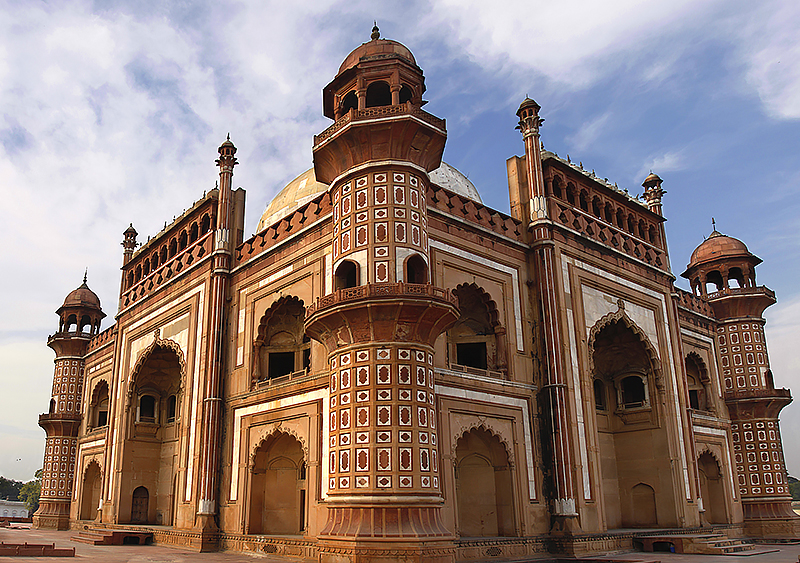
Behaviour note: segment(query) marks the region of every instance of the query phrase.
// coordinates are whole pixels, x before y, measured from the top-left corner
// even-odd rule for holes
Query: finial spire
[[[376,21],[374,21],[374,26],[372,29],[371,38],[372,40],[376,40],[380,38],[380,32]]]
[[[716,228],[715,221],[714,217],[712,217],[712,232],[716,232]]]
[[[230,141],[230,134],[228,131],[227,136],[227,140]]]
[[[87,283],[88,267],[85,270],[84,276],[83,279],[83,284],[85,284]]]

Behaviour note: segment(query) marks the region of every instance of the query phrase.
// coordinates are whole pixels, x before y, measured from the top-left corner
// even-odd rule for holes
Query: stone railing
[[[775,299],[775,292],[764,286],[757,286],[759,287],[727,288],[708,294],[706,299],[715,299],[732,296],[749,295],[754,295],[761,294],[771,298]]]
[[[708,317],[714,317],[713,311],[709,304],[702,298],[680,288],[675,287],[676,295],[679,306]]]
[[[790,389],[784,388],[775,388],[773,389],[761,388],[753,389],[725,390],[723,398],[727,401],[732,401],[752,399],[782,399],[786,398],[791,399],[791,393]]]
[[[554,220],[590,239],[617,250],[643,261],[665,272],[669,271],[664,250],[634,235],[588,213],[558,201],[554,207]]]
[[[320,134],[314,136],[314,146],[321,144],[330,138],[338,131],[348,124],[352,122],[404,115],[409,115],[417,118],[441,130],[445,130],[446,126],[445,120],[436,117],[420,108],[412,106],[409,102],[404,104],[384,106],[361,109],[352,109]]]
[[[189,246],[179,252],[145,277],[122,293],[121,298],[120,308],[123,309],[131,305],[157,290],[163,284],[179,273],[185,270],[206,256],[211,254],[213,249],[214,231],[209,231]]]
[[[320,310],[336,305],[362,299],[374,298],[419,297],[430,297],[457,305],[457,299],[449,290],[426,284],[412,284],[400,282],[392,283],[368,284],[339,290],[317,299],[316,302],[306,308],[306,315],[307,319]]]
[[[91,340],[88,346],[87,351],[88,352],[92,351],[102,346],[112,340],[116,333],[115,328],[117,327],[115,326],[110,327],[102,332],[94,336]]]
[[[522,242],[521,222],[509,216],[487,207],[480,203],[435,185],[431,184],[426,195],[428,207],[438,210],[456,217],[479,225],[500,235]]]

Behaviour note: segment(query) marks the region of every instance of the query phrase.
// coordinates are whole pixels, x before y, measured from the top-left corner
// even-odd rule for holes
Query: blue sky
[[[508,211],[505,159],[523,151],[514,112],[526,94],[536,99],[546,120],[541,133],[546,146],[636,194],[651,168],[664,179],[668,239],[674,272],[682,272],[692,251],[710,231],[712,215],[720,231],[742,239],[762,260],[757,280],[777,291],[779,303],[768,310],[768,341],[776,384],[800,390],[800,361],[795,352],[800,334],[800,197],[800,42],[800,5],[796,2],[645,0],[548,2],[525,0],[495,3],[473,0],[382,2],[320,0],[311,2],[0,2],[0,195],[0,236],[5,248],[0,255],[0,327],[0,475],[27,480],[41,464],[44,434],[35,422],[48,405],[53,354],[44,343],[57,326],[56,309],[89,268],[89,281],[111,318],[116,311],[122,232],[132,221],[144,241],[214,185],[216,149],[229,131],[239,150],[234,183],[247,189],[247,236],[251,235],[267,202],[285,183],[311,166],[311,138],[330,123],[322,114],[321,92],[349,51],[368,39],[375,18],[384,36],[407,44],[426,74],[428,111],[447,119],[449,137],[444,159],[469,176],[489,206]],[[793,404],[783,411],[783,432],[789,472],[800,476],[800,408]]]

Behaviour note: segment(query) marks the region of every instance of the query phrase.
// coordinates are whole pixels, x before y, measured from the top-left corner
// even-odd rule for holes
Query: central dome
[[[262,215],[257,228],[256,232],[260,232],[315,198],[329,189],[329,185],[319,182],[316,177],[314,167],[298,176],[286,185],[271,201]],[[441,166],[429,173],[431,182],[447,190],[482,204],[481,198],[477,190],[470,180],[455,168],[442,161]]]
[[[743,257],[747,257],[752,256],[745,244],[736,238],[725,235],[714,230],[710,236],[694,250],[690,258],[689,267],[695,266],[699,264],[724,258]]]

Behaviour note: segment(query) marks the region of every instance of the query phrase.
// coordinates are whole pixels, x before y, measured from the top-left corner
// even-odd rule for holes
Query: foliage
[[[791,494],[794,501],[800,501],[800,480],[797,479],[791,476],[788,476],[789,485],[789,489]]]
[[[23,486],[23,482],[10,479],[0,476],[0,499],[5,499],[13,501],[17,501],[20,490]]]
[[[31,515],[39,508],[39,500],[41,488],[41,481],[43,470],[41,469],[35,472],[35,479],[28,482],[22,485],[19,495],[19,499],[25,502],[26,507]]]

